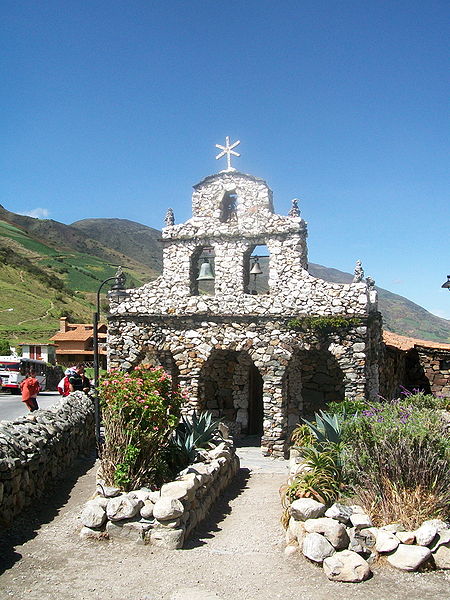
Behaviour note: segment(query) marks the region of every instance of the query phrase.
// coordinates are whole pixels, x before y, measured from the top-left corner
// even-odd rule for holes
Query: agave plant
[[[319,413],[315,413],[315,422],[311,422],[305,419],[301,419],[308,427],[316,439],[319,443],[330,442],[338,444],[341,440],[341,422],[339,416],[336,414],[327,413],[323,411],[319,411]]]
[[[220,419],[214,419],[210,412],[203,412],[198,415],[194,413],[191,418],[183,417],[174,433],[173,440],[174,445],[183,456],[186,463],[194,462],[199,457],[199,449],[206,448],[211,446],[211,441],[217,432],[220,423]]]

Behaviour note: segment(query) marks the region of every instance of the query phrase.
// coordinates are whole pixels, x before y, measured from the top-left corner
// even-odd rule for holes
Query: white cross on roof
[[[226,145],[224,146],[217,144],[216,143],[216,147],[222,151],[216,156],[216,160],[221,158],[226,155],[227,157],[227,167],[226,171],[235,171],[236,169],[231,166],[231,154],[237,157],[241,157],[239,153],[234,151],[233,148],[240,144],[239,140],[235,142],[230,145],[229,136],[226,136]]]

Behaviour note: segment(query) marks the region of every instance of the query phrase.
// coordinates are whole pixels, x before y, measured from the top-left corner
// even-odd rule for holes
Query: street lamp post
[[[98,328],[100,312],[100,294],[103,287],[106,283],[114,280],[115,282],[111,289],[110,294],[118,297],[124,297],[128,295],[124,288],[126,278],[120,266],[115,275],[104,280],[100,285],[97,291],[96,302],[96,312],[93,313],[93,341],[94,363],[94,400],[95,422],[95,431],[97,451],[99,455],[101,449],[100,426],[100,407],[98,390],[99,382],[99,359],[98,336]]]

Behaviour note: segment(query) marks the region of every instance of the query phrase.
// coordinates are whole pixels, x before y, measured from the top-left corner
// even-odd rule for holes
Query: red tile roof
[[[420,347],[439,350],[446,350],[450,351],[450,344],[426,340],[422,340],[399,335],[388,331],[383,331],[383,340],[386,345],[394,347],[406,351],[413,349],[416,347]]]

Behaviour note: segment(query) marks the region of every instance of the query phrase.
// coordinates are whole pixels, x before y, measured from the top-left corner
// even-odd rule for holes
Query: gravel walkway
[[[81,541],[77,535],[81,507],[93,490],[95,471],[92,461],[83,460],[60,481],[48,500],[30,510],[7,532],[0,532],[0,599],[35,600],[85,599],[118,600],[293,600],[405,600],[430,600],[450,598],[450,577],[443,573],[409,574],[396,571],[388,567],[378,567],[374,578],[362,584],[340,584],[329,582],[321,570],[299,556],[284,558],[284,533],[279,523],[280,509],[278,490],[286,478],[286,463],[262,458],[255,448],[239,448],[243,467],[226,493],[216,505],[210,519],[200,528],[184,550],[168,551],[148,546],[121,545],[108,542]]]

